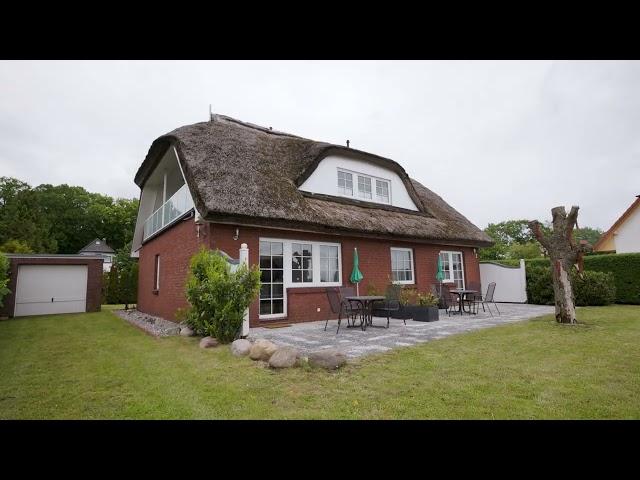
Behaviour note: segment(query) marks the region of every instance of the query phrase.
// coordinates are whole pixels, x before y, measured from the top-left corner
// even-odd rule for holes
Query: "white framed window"
[[[331,283],[340,282],[339,251],[339,247],[335,245],[320,245],[320,283]]]
[[[389,204],[390,202],[389,190],[390,181],[384,180],[376,179],[376,200],[377,202]]]
[[[351,173],[338,170],[338,190],[339,194],[347,196],[353,196],[353,176]]]
[[[313,246],[309,243],[291,243],[291,257],[292,261],[291,265],[292,279],[292,283],[313,283],[313,265],[312,258]]]
[[[154,289],[155,291],[159,291],[160,281],[160,255],[155,255],[154,276]]]
[[[439,254],[441,260],[444,276],[443,283],[450,283],[455,284],[456,288],[465,289],[463,255],[461,251],[441,251]]]
[[[362,175],[358,175],[358,196],[361,198],[371,200],[372,198],[372,186],[371,188],[372,181],[371,177],[364,176]]]
[[[260,266],[262,286],[260,296],[260,310],[259,319],[281,318],[287,315],[287,300],[286,290],[290,288],[311,287],[327,287],[342,286],[341,255],[341,244],[337,243],[268,238],[260,238]]]
[[[354,197],[368,201],[373,201],[377,203],[391,204],[391,181],[388,179],[380,178],[339,168],[337,172],[337,182],[338,196]],[[354,181],[357,183],[354,189]]]
[[[415,283],[414,277],[413,258],[413,251],[409,248],[391,248],[391,259],[392,281],[399,284],[411,284]]]

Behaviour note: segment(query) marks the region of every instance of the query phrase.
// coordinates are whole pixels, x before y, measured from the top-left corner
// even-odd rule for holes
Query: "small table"
[[[465,289],[453,289],[449,292],[458,295],[459,311],[460,314],[462,315],[464,311],[463,300],[465,294],[476,294],[479,292],[475,290]]]
[[[362,331],[366,330],[367,325],[378,328],[387,328],[383,326],[377,326],[373,325],[372,320],[372,308],[373,302],[378,301],[382,301],[387,298],[383,296],[377,296],[367,295],[365,296],[351,296],[345,297],[345,300],[350,301],[354,301],[358,302],[363,306],[363,310],[364,322],[362,322]]]

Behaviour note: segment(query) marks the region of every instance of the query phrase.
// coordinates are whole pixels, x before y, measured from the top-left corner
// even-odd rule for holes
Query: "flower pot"
[[[404,316],[403,318],[409,319],[413,319],[415,321],[430,322],[439,320],[439,310],[437,306],[425,306],[411,305],[407,305],[403,307],[402,312]]]

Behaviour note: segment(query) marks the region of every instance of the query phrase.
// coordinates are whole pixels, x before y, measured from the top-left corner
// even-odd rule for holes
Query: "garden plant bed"
[[[162,318],[143,313],[135,309],[131,309],[127,310],[112,310],[112,312],[121,318],[137,327],[154,336],[162,337],[164,336],[179,335],[180,331],[180,325],[174,322],[166,320]]]

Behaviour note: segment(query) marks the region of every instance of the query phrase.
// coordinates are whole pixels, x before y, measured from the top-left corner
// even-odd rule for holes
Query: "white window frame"
[[[155,283],[154,288],[155,286],[155,291],[159,291],[160,289],[160,256],[158,253],[155,257],[155,267],[154,271],[155,279]]]
[[[444,270],[445,277],[442,282],[443,283],[455,284],[455,281],[453,277],[453,271],[452,267],[453,259],[453,254],[459,254],[460,256],[462,272],[462,276],[463,290],[466,284],[465,275],[464,256],[462,251],[457,251],[441,250],[438,254],[447,254],[449,263],[449,270]]]
[[[352,195],[345,194],[339,191],[338,182],[338,174],[336,174],[336,187],[337,195],[346,198],[354,198],[369,202],[377,203],[383,205],[392,205],[392,184],[391,179],[379,177],[338,167],[336,171],[352,175]],[[371,190],[372,198],[364,198],[359,196],[359,187],[358,176],[368,178],[371,183]],[[388,202],[382,202],[377,200],[377,181],[386,182],[388,186],[389,200]]]
[[[390,247],[391,272],[391,276],[393,284],[415,284],[415,265],[413,249],[412,248]],[[410,257],[412,280],[393,280],[393,257],[392,252],[395,251],[409,252]]]
[[[279,242],[283,243],[283,314],[267,314],[263,315],[259,314],[259,319],[269,319],[284,318],[288,316],[287,293],[287,289],[300,288],[342,287],[342,258],[341,243],[331,242],[276,238],[268,237],[260,237],[258,241]],[[292,243],[306,244],[312,244],[312,260],[313,282],[292,283]],[[338,254],[338,282],[320,282],[320,246],[337,246]]]
[[[353,177],[354,173],[350,172],[344,170],[338,169],[337,182],[338,193],[342,196],[348,197],[352,197],[354,192]],[[350,195],[346,193],[341,191],[342,189],[346,190],[346,186],[341,188],[340,183],[340,176],[341,172],[345,177],[345,186],[347,181],[346,176],[347,174],[350,178],[351,188],[350,187],[351,194]]]

